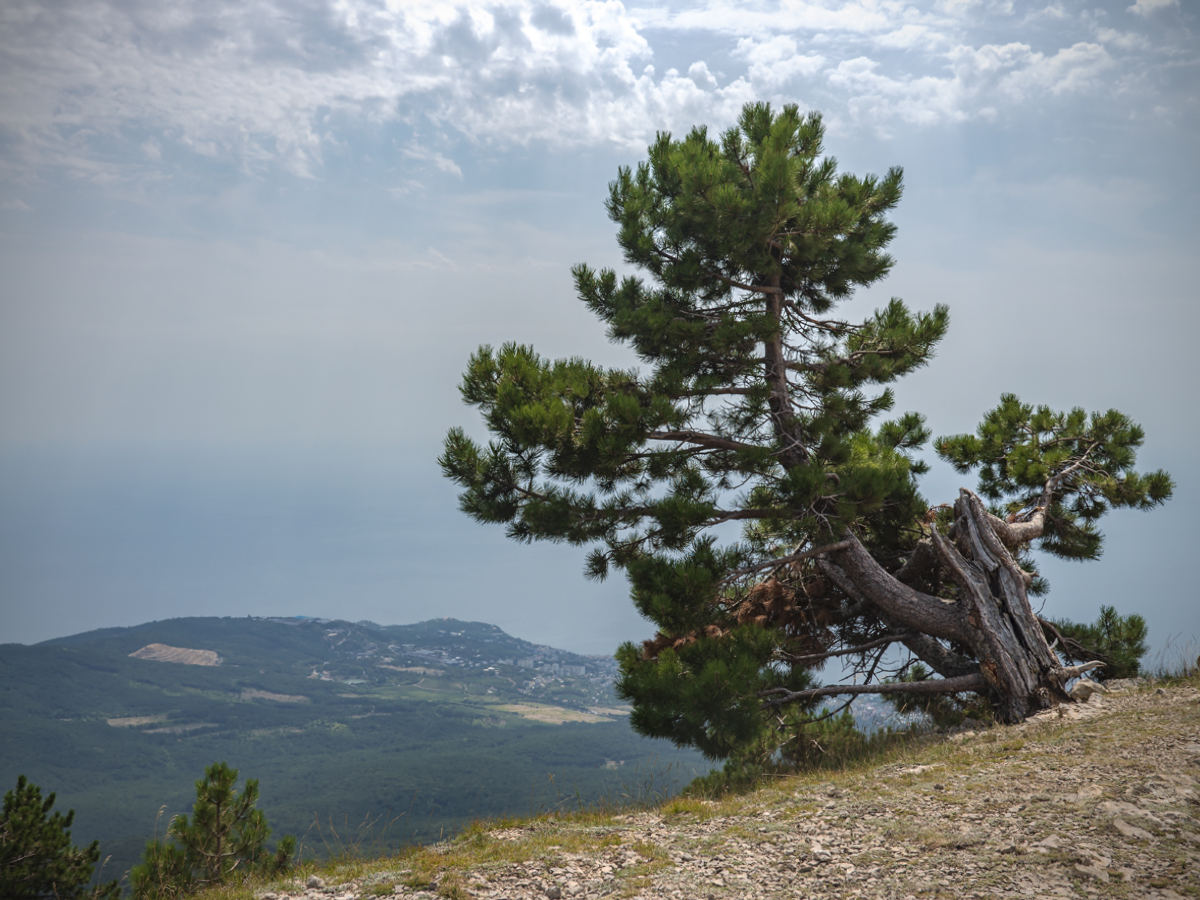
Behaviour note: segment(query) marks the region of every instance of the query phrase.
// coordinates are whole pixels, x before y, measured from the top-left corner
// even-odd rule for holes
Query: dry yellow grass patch
[[[143,725],[166,721],[168,717],[165,713],[156,715],[148,716],[121,717],[111,718],[106,719],[108,725],[114,727],[130,727]]]
[[[561,724],[567,722],[586,722],[591,723],[608,721],[607,717],[598,715],[588,712],[547,705],[533,704],[509,704],[494,707],[499,710],[515,714],[533,720],[553,724]]]
[[[278,702],[293,703],[309,703],[310,699],[306,696],[302,695],[291,695],[276,693],[255,689],[243,689],[240,695],[240,699],[244,701],[249,701],[257,699],[264,699]]]

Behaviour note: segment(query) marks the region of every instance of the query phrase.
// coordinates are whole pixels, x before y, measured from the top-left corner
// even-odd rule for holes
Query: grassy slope
[[[349,855],[330,864],[307,864],[287,878],[208,890],[199,900],[251,900],[268,889],[280,896],[301,894],[305,877],[315,874],[347,896],[422,896],[464,900],[485,889],[520,896],[542,896],[529,882],[560,883],[580,869],[599,879],[601,863],[610,867],[602,892],[615,897],[742,896],[741,887],[753,884],[771,896],[956,898],[1024,895],[1135,898],[1200,897],[1195,790],[1183,786],[1200,784],[1200,677],[1164,681],[1166,692],[1145,688],[1133,695],[1113,695],[1104,710],[1072,709],[1067,717],[1050,715],[1015,729],[999,728],[951,738],[927,735],[875,745],[869,753],[797,775],[771,779],[754,790],[713,799],[679,797],[631,809],[599,808],[569,815],[479,822],[452,841],[378,858]],[[1120,813],[1152,833],[1128,836],[1103,804],[1115,801],[1153,811],[1147,819]],[[755,880],[738,881],[738,871],[756,866],[776,877],[774,890]],[[817,842],[834,849],[832,862],[816,858]]]

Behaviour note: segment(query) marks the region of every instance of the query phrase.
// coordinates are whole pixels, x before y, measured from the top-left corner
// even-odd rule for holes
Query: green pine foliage
[[[965,434],[941,438],[935,443],[938,454],[963,474],[979,470],[979,493],[1013,516],[1025,517],[1038,507],[1046,507],[1046,529],[1037,542],[1039,549],[1067,559],[1099,559],[1103,538],[1095,524],[1108,510],[1123,507],[1148,510],[1166,501],[1174,490],[1171,477],[1162,470],[1143,474],[1135,472],[1136,452],[1144,440],[1144,430],[1116,409],[1089,415],[1079,407],[1065,413],[1023,403],[1013,394],[1004,394],[998,406],[986,414],[975,435]]]
[[[897,627],[826,559],[850,533],[889,576],[928,549],[931,523],[947,533],[949,512],[932,515],[916,481],[927,467],[916,457],[931,435],[915,411],[883,421],[893,405],[892,382],[929,362],[949,323],[948,310],[913,312],[898,298],[857,323],[837,317],[837,305],[886,276],[894,261],[885,251],[896,230],[887,217],[902,195],[902,173],[895,167],[882,177],[844,174],[824,152],[821,116],[759,103],[745,106],[737,125],[715,139],[699,127],[680,140],[661,133],[637,168],[621,168],[606,201],[626,261],[642,273],[640,278],[578,265],[573,270],[577,296],[642,363],[637,370],[608,369],[579,358],[548,360],[522,344],[480,348],[469,360],[460,393],[481,415],[492,438],[485,445],[452,428],[439,461],[445,475],[460,485],[460,508],[479,522],[503,524],[513,540],[563,542],[589,548],[587,574],[595,579],[623,569],[635,608],[659,630],[653,641],[620,647],[619,693],[634,704],[633,724],[640,732],[698,748],[710,758],[736,760],[788,745],[799,725],[763,703],[802,690],[831,650],[886,644]],[[1093,558],[1101,548],[1095,521],[1111,507],[1149,508],[1164,501],[1173,489],[1168,475],[1133,471],[1142,430],[1122,414],[1053,413],[1006,396],[974,435],[938,439],[937,452],[963,472],[981,470],[981,492],[1017,523],[1044,512],[1048,525],[1037,547],[1070,558]],[[936,562],[910,566],[903,589],[953,599],[956,585]],[[865,650],[854,657],[862,673],[877,674],[880,656]],[[947,648],[970,664],[970,647]]]
[[[1098,659],[1105,663],[1104,668],[1091,671],[1089,677],[1098,680],[1129,678],[1142,674],[1141,660],[1147,652],[1147,624],[1139,614],[1120,615],[1114,607],[1103,605],[1095,623],[1085,624],[1056,619],[1054,623],[1064,640],[1056,649],[1068,663],[1076,662],[1080,663]]]
[[[266,847],[270,832],[264,812],[255,808],[259,793],[257,779],[247,779],[240,794],[235,787],[239,772],[220,761],[206,768],[204,778],[195,782],[196,798],[191,819],[184,815],[173,820],[167,832],[172,844],[155,839],[147,845],[141,865],[134,867],[130,876],[135,898],[173,898],[206,886],[222,884],[254,874],[273,875],[288,871],[296,851],[296,840],[290,835],[283,838],[273,853]]]
[[[902,195],[902,172],[893,168],[883,178],[839,173],[834,159],[822,157],[823,127],[819,115],[755,104],[745,107],[739,124],[715,141],[700,127],[681,140],[660,134],[644,164],[620,170],[606,204],[627,261],[644,270],[649,281],[579,265],[573,270],[579,298],[606,323],[610,337],[633,347],[646,371],[607,370],[581,359],[545,360],[527,346],[484,347],[471,357],[461,388],[465,401],[479,409],[494,439],[482,447],[457,428],[449,432],[441,462],[444,472],[462,486],[461,509],[481,522],[504,523],[511,538],[589,545],[588,573],[602,579],[614,566],[627,572],[635,606],[673,646],[652,657],[631,644],[620,649],[622,695],[635,702],[634,725],[642,733],[697,747],[715,759],[762,740],[761,691],[811,685],[809,666],[787,664],[786,653],[812,648],[812,633],[800,623],[750,622],[738,615],[750,582],[729,579],[730,572],[784,555],[793,547],[827,542],[846,525],[862,524],[878,543],[897,544],[925,507],[914,482],[925,466],[910,457],[929,437],[921,417],[913,412],[871,427],[894,403],[888,383],[926,363],[949,323],[946,308],[914,314],[897,298],[858,325],[824,318],[839,301],[884,277],[894,262],[884,250],[896,230],[886,217]],[[731,520],[745,523],[742,539],[719,547],[711,530]],[[797,400],[783,403],[777,385],[786,367]],[[764,346],[777,358],[765,365]]]
[[[8,900],[75,900],[80,897],[98,900],[115,900],[119,892],[118,883],[92,884],[93,873],[100,856],[98,842],[94,841],[84,849],[71,844],[70,830],[74,817],[74,810],[51,813],[56,797],[54,792],[42,799],[40,787],[29,783],[25,776],[20,775],[15,790],[6,791],[0,823],[0,896]]]

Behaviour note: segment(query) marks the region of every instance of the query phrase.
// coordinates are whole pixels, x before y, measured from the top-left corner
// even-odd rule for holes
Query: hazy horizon
[[[859,316],[899,295],[916,311],[948,303],[952,326],[931,365],[898,384],[896,409],[924,412],[935,435],[971,431],[1003,391],[1059,408],[1121,409],[1147,430],[1138,468],[1170,470],[1178,489],[1164,509],[1108,515],[1105,558],[1085,565],[1046,561],[1048,615],[1091,621],[1103,603],[1146,616],[1153,648],[1200,636],[1200,613],[1190,569],[1200,465],[1200,413],[1187,386],[1199,383],[1195,200],[1200,199],[1197,12],[1175,0],[887,0],[817,0],[638,4],[592,0],[384,3],[70,0],[54,6],[23,0],[6,5],[0,59],[0,642],[24,642],[178,615],[302,614],[401,623],[441,615],[490,622],[531,641],[591,654],[651,636],[617,575],[601,585],[583,579],[583,548],[517,545],[463,517],[435,462],[448,427],[482,428],[455,388],[468,356],[480,343],[530,342],[544,355],[634,364],[572,296],[571,265],[623,266],[603,203],[619,165],[636,165],[657,130],[725,129],[751,98],[824,111],[828,153],[854,174],[905,168],[892,275],[848,307]],[[922,490],[934,504],[971,485],[936,460]]]

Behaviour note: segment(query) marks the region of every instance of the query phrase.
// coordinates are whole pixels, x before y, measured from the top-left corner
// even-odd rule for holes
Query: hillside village
[[[530,698],[581,708],[593,707],[623,713],[627,712],[611,692],[618,666],[612,656],[585,656],[514,638],[494,626],[448,619],[427,621],[416,626],[381,626],[371,622],[345,623],[327,619],[270,617],[261,620],[291,626],[321,626],[330,657],[314,667],[308,678],[358,685],[388,681],[390,672],[437,676],[460,670],[474,670],[481,678],[493,677]],[[486,690],[495,695],[499,684]],[[400,640],[385,640],[400,635]]]

